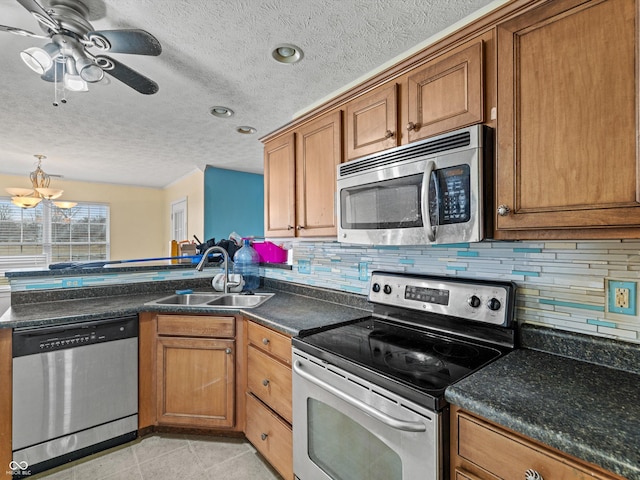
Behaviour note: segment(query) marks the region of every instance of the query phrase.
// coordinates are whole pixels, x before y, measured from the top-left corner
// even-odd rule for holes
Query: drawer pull
[[[232,353],[232,349],[231,348],[227,348],[225,351],[226,354],[230,354]]]
[[[267,439],[268,435],[269,434],[263,433],[261,434],[261,438],[263,441]]]
[[[544,480],[541,474],[535,470],[531,469],[527,469],[525,473],[525,480]]]
[[[271,341],[267,338],[263,338],[262,341],[262,342],[264,345],[268,345],[270,342]]]
[[[498,206],[497,212],[499,216],[508,216],[511,211],[510,207],[506,205],[502,204]]]
[[[270,383],[268,379],[264,379],[262,382],[263,386],[267,387],[269,384]]]

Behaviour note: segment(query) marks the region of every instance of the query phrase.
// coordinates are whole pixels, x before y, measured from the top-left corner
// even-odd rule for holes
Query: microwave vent
[[[376,154],[340,165],[339,170],[341,177],[348,175],[370,170],[407,160],[411,160],[441,152],[469,146],[471,141],[471,135],[469,131],[465,131],[459,133],[417,143],[408,144],[380,154]]]

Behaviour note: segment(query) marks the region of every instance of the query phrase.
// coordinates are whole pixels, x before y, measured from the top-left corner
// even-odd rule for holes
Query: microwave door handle
[[[435,169],[435,162],[431,160],[427,163],[426,169],[423,176],[421,196],[422,198],[422,217],[428,240],[431,242],[435,242],[435,233],[431,221],[429,207],[430,179],[432,174]]]
[[[419,432],[426,431],[426,426],[421,422],[404,421],[391,416],[371,406],[316,377],[302,369],[303,366],[301,362],[295,361],[293,365],[293,371],[301,377],[313,384],[325,390],[349,404],[368,414],[372,417],[389,426],[396,429],[412,432]]]

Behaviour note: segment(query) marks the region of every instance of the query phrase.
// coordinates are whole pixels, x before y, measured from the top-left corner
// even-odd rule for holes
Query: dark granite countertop
[[[515,351],[451,386],[446,390],[446,398],[449,402],[477,415],[588,462],[598,465],[628,479],[640,479],[640,374],[617,369],[547,352],[524,348]]]
[[[334,294],[323,289],[312,289],[304,288],[298,292],[277,289],[271,284],[258,291],[276,294],[261,306],[249,309],[216,309],[209,307],[166,305],[157,305],[149,306],[144,303],[175,293],[171,291],[80,298],[13,305],[0,317],[0,328],[9,328],[37,326],[87,321],[114,316],[130,315],[145,311],[175,313],[211,314],[232,313],[239,313],[256,322],[293,336],[303,331],[358,318],[366,315],[366,299],[351,299],[352,306],[346,306],[337,302],[350,295],[338,292]]]

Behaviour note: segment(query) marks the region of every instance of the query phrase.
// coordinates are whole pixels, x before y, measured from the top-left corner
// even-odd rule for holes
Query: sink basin
[[[269,293],[261,293],[249,295],[236,294],[208,293],[203,293],[181,294],[176,294],[156,300],[148,302],[144,305],[163,305],[168,306],[173,305],[182,307],[186,307],[220,309],[229,309],[252,308],[258,306],[271,298],[275,294]]]
[[[270,298],[274,294],[260,294],[246,295],[230,294],[221,296],[208,302],[207,305],[222,307],[251,308],[263,303]]]
[[[192,294],[175,294],[149,303],[164,305],[198,305],[205,304],[213,299],[221,296],[223,294],[194,293]]]

